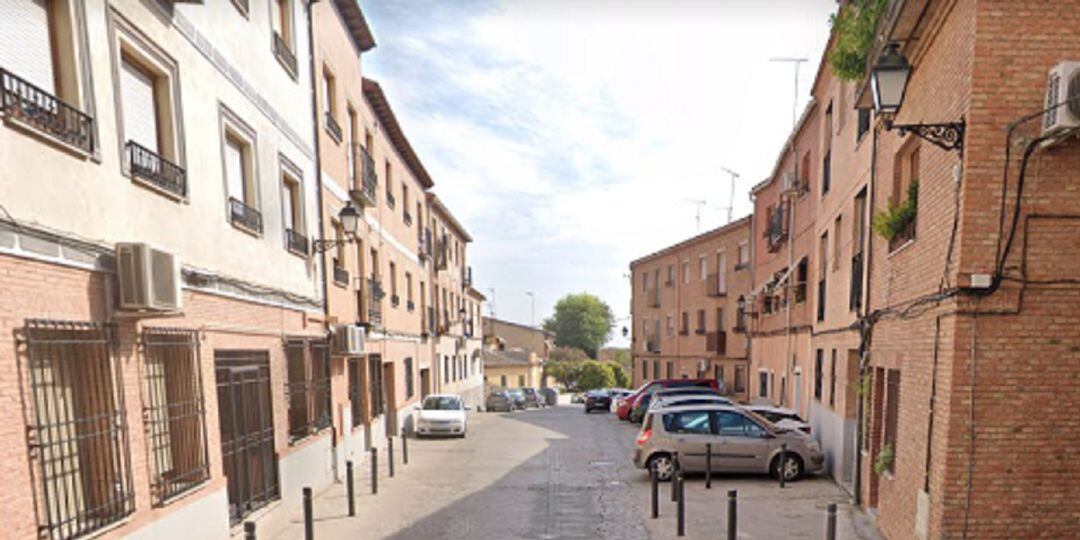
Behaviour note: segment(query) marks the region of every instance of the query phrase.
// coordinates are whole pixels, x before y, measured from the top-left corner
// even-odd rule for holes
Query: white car
[[[416,434],[418,438],[430,435],[454,435],[462,438],[466,437],[467,423],[467,412],[469,408],[465,406],[461,396],[452,394],[438,394],[426,396],[421,405],[416,407],[418,411],[416,425]]]
[[[747,409],[758,414],[771,422],[777,427],[792,430],[797,430],[807,434],[811,434],[811,425],[799,417],[796,411],[787,408],[777,407],[766,404],[752,404],[744,407]]]
[[[666,407],[681,405],[702,405],[709,404],[728,405],[732,404],[731,400],[723,396],[712,394],[690,394],[686,395],[676,395],[662,396],[655,399],[651,400],[649,407],[650,411]]]

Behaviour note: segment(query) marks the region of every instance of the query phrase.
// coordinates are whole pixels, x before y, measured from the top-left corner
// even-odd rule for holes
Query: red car
[[[624,400],[620,402],[616,411],[619,419],[629,421],[631,412],[640,402],[642,397],[652,393],[660,389],[696,386],[711,388],[718,391],[722,390],[720,382],[715,379],[701,378],[681,378],[677,379],[661,379],[649,381]]]

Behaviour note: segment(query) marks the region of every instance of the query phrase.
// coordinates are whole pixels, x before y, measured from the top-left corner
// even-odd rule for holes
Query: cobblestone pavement
[[[648,514],[649,495],[647,476],[628,462],[637,428],[605,414],[584,415],[580,406],[565,406],[511,413],[471,413],[468,438],[409,440],[410,464],[404,466],[398,453],[395,479],[387,478],[385,465],[380,467],[379,494],[370,495],[368,465],[357,465],[357,517],[347,518],[344,486],[335,485],[318,496],[315,502],[316,538],[382,539],[551,539],[608,538],[626,540],[675,537],[674,504],[670,502],[666,485],[662,487],[661,518],[653,521]],[[722,538],[725,531],[726,489],[739,489],[740,539],[823,538],[826,503],[841,502],[839,538],[877,539],[872,525],[862,513],[849,508],[835,485],[822,477],[795,482],[782,491],[767,477],[715,477],[712,490],[706,491],[701,477],[687,481],[687,538]],[[264,536],[275,539],[303,538],[300,518],[295,515],[287,527]]]

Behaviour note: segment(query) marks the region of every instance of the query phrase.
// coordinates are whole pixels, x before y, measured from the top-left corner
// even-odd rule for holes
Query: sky
[[[725,223],[730,205],[735,220],[752,212],[749,189],[769,174],[794,121],[795,67],[773,58],[807,58],[800,68],[797,109],[801,114],[829,32],[828,19],[837,6],[833,0],[365,0],[361,5],[378,45],[363,57],[365,76],[380,81],[408,137],[435,182],[435,190],[475,240],[468,252],[476,287],[486,295],[496,317],[530,325],[551,315],[555,302],[566,293],[590,292],[608,303],[617,319],[611,345],[625,345],[620,329],[629,324],[629,261]],[[732,197],[732,179],[722,168],[738,172]]]

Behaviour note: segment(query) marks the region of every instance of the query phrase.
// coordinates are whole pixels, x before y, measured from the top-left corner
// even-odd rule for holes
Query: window
[[[158,328],[145,328],[141,340],[144,352],[145,404],[144,422],[148,450],[152,467],[151,490],[155,505],[161,505],[169,499],[207,481],[209,473],[205,424],[205,409],[198,351],[199,340],[196,331]]]
[[[735,366],[735,378],[734,385],[736,393],[741,393],[746,391],[746,375],[744,366]]]
[[[297,60],[295,54],[295,41],[292,17],[292,0],[271,0],[272,10],[271,22],[273,30],[272,35],[272,50],[279,62],[291,77],[295,78],[297,73]]]
[[[342,130],[336,119],[338,110],[337,97],[336,79],[329,67],[324,65],[322,76],[323,81],[322,88],[322,100],[323,114],[325,125],[325,129],[335,143],[341,143],[343,136]]]
[[[905,145],[897,154],[894,161],[894,173],[890,205],[897,205],[904,204],[910,201],[917,203],[913,196],[917,196],[917,184],[920,173],[920,148],[917,141],[912,141]],[[915,239],[917,218],[910,220],[902,230],[897,231],[889,243],[891,252],[909,241]],[[917,216],[917,205],[914,209]]]
[[[670,433],[691,434],[707,435],[712,433],[712,428],[710,418],[710,413],[707,411],[689,411],[680,413],[664,414],[665,430]]]
[[[676,280],[675,273],[675,264],[669,264],[667,268],[667,285],[672,286]]]
[[[368,362],[368,380],[370,417],[373,419],[383,414],[386,406],[386,401],[384,389],[384,381],[381,356],[377,355],[370,355]]]
[[[800,196],[809,191],[811,162],[811,156],[810,151],[806,151],[803,155],[800,165],[800,169],[797,173],[798,184],[797,191]]]
[[[288,415],[290,442],[301,440],[330,426],[330,361],[329,352],[326,342],[321,340],[287,339],[285,346],[288,382],[286,388],[288,399]]]
[[[720,365],[713,365],[713,376],[720,384],[722,388],[726,388],[726,385],[724,383],[724,366]]]
[[[890,474],[895,471],[895,456],[899,455],[897,446],[898,440],[898,422],[900,394],[900,383],[901,371],[894,369],[888,369],[886,373],[885,392],[884,398],[885,404],[882,439],[882,444],[891,446],[894,458],[890,461],[887,469]]]
[[[699,255],[699,280],[705,280],[707,276],[707,261],[705,255]]]
[[[737,261],[736,270],[742,269],[747,267],[749,263],[749,246],[747,242],[740,242],[738,249],[738,257]]]
[[[683,282],[685,284],[690,284],[690,266],[688,260],[684,260],[682,264]]]
[[[831,151],[826,151],[823,158],[822,171],[822,195],[827,194],[830,188],[831,180]]]
[[[824,359],[824,351],[820,349],[815,350],[814,383],[814,391],[813,395],[815,400],[821,401],[822,397],[823,383]]]
[[[391,209],[395,208],[396,200],[393,191],[393,183],[392,166],[389,160],[386,160],[384,164],[385,188],[386,200],[387,206]],[[447,256],[452,258],[452,252]]]
[[[857,143],[862,140],[865,134],[869,131],[871,122],[871,110],[868,108],[858,109],[858,114],[856,138]]]
[[[397,280],[397,268],[395,262],[391,261],[389,264],[389,280],[391,296],[391,307],[397,307],[400,299],[398,295]]]
[[[505,375],[501,375],[500,378],[500,386],[504,388],[506,388],[508,383],[507,376]]]
[[[699,309],[697,313],[697,323],[696,334],[704,334],[706,326],[706,313],[704,309]]]
[[[759,371],[759,397],[768,398],[769,394],[768,388],[769,386],[769,379],[767,371]]]
[[[254,167],[254,137],[234,123],[228,121],[224,129],[223,140],[224,167],[229,208],[230,221],[234,226],[257,235],[262,232],[262,218],[258,208]]]
[[[819,276],[817,296],[817,321],[820,322],[824,321],[826,308],[826,274],[828,267],[828,250],[829,234],[826,230],[819,239],[819,269],[818,276]]]
[[[282,179],[282,211],[283,215],[286,246],[289,251],[302,256],[308,256],[308,240],[304,233],[306,229],[303,214],[303,205],[302,188],[297,169],[290,164],[283,162]]]
[[[799,260],[796,268],[795,277],[795,284],[794,299],[796,303],[802,303],[806,301],[807,292],[808,270],[808,257],[804,257]]]
[[[112,420],[127,418],[122,395],[124,384],[115,354],[119,347],[115,327],[89,323],[75,323],[32,320],[25,323],[30,387],[26,402],[33,410],[33,419],[28,436],[35,444],[36,461],[40,464],[36,490],[48,512],[39,513],[39,527],[44,538],[71,538],[84,535],[121,520],[135,510],[126,423]]]
[[[830,408],[835,406],[836,388],[836,381],[837,373],[836,369],[837,357],[837,352],[834,348],[831,352],[830,375],[830,385],[829,404]]]
[[[717,255],[717,292],[720,294],[726,294],[726,251],[720,251]]]
[[[668,337],[674,336],[674,320],[672,315],[667,315],[666,322],[667,320],[667,333]]]
[[[689,316],[688,312],[684,311],[681,313],[681,317],[680,334],[683,335],[687,335],[689,332]]]
[[[526,383],[526,379],[524,375],[519,375],[518,378],[518,387],[521,388],[526,386],[525,381]]]
[[[659,360],[655,360],[653,364],[653,380],[657,380],[661,378],[661,368]]]
[[[673,362],[667,360],[666,365],[666,377],[670,379],[674,377],[674,375]]]
[[[413,297],[413,278],[410,272],[405,272],[406,288],[406,292],[407,308],[409,311],[413,311],[415,307]]]
[[[404,183],[402,184],[403,220],[406,226],[410,226],[412,222],[412,217],[409,211],[409,190],[407,185]]]
[[[831,264],[831,268],[834,272],[839,269],[841,246],[842,216],[838,214],[834,221],[833,236],[833,248]]]
[[[348,392],[350,400],[351,424],[352,427],[359,427],[363,422],[364,407],[363,396],[363,391],[361,378],[363,369],[361,359],[353,358],[348,359]]]
[[[760,438],[764,435],[765,431],[762,427],[752,420],[737,412],[729,411],[719,411],[715,413],[716,415],[716,431],[718,435],[736,437],[741,437]]]
[[[346,124],[344,133],[347,150],[346,154],[347,160],[347,173],[348,189],[353,190],[357,190],[361,188],[356,181],[359,176],[358,166],[355,149],[356,143],[357,113],[353,106],[349,103],[346,110]]]
[[[405,382],[406,400],[410,399],[414,396],[415,390],[414,386],[413,359],[407,356],[404,360],[404,374]]]

